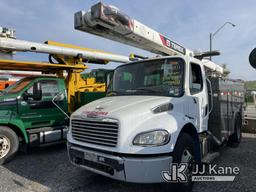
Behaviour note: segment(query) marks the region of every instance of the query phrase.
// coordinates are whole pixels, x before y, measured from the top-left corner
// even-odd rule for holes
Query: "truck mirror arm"
[[[30,94],[26,92],[28,91],[25,91],[22,95],[23,100],[26,101],[27,101],[30,96],[31,98],[34,97]]]
[[[25,101],[29,100],[28,99],[28,96],[26,92],[23,93],[21,98]]]
[[[62,101],[64,99],[64,95],[63,92],[60,92],[54,96],[52,100],[52,102],[65,116],[69,119],[70,119],[69,115],[55,102],[58,101]]]
[[[30,98],[34,99],[32,98],[34,98],[33,94],[31,94],[26,91],[22,94],[22,97],[25,102],[26,101]]]

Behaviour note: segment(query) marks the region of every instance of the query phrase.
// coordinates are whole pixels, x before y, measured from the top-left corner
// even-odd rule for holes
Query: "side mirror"
[[[252,67],[256,69],[256,48],[254,48],[250,54],[249,57],[249,61]]]
[[[37,101],[42,99],[42,90],[41,83],[39,82],[35,82],[33,86],[33,99]]]

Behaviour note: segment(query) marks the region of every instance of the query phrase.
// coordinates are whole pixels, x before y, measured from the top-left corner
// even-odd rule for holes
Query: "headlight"
[[[157,131],[153,131],[141,133],[136,136],[133,141],[133,145],[151,146],[155,146],[162,145],[166,144],[169,140],[169,133],[167,131],[163,130],[155,130]]]

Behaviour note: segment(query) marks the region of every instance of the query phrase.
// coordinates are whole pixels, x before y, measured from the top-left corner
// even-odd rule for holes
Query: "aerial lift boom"
[[[158,54],[163,55],[183,55],[197,58],[201,60],[207,56],[213,55],[217,55],[220,53],[216,52],[195,53],[192,51],[177,43],[138,21],[121,12],[118,8],[110,5],[106,5],[101,2],[91,7],[90,11],[80,11],[75,14],[75,29],[93,34],[116,41],[136,47]],[[204,66],[215,72],[221,74],[225,73],[224,69],[220,66],[208,60],[203,61]]]
[[[73,57],[79,57],[83,59],[90,60],[104,60],[116,62],[126,63],[130,61],[128,57],[120,55],[90,49],[86,48],[71,48],[67,47],[57,46],[58,44],[54,42],[46,42],[46,44],[27,41],[0,37],[0,46],[1,50],[9,51],[13,51],[30,52],[43,53],[57,55],[63,55]]]

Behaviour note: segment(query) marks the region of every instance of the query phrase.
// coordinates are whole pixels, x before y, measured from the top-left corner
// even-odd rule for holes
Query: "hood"
[[[133,113],[133,115],[138,114],[143,114],[146,112],[150,112],[151,109],[161,104],[167,103],[174,99],[169,97],[153,96],[114,96],[112,97],[106,97],[92,102],[82,107],[76,111],[73,115],[82,115],[80,114],[86,115],[94,113],[95,115],[100,116],[109,116],[114,117],[121,116],[126,114]]]

